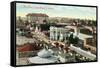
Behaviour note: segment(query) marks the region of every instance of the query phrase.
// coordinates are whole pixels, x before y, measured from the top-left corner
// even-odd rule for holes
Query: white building
[[[50,29],[50,40],[60,40],[61,41],[66,40],[66,38],[68,35],[68,29],[57,27],[55,27],[51,26]]]

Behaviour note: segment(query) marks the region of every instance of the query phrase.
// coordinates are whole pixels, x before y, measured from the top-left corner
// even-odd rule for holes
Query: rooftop
[[[79,33],[78,35],[79,39],[82,39],[83,40],[87,38],[93,38],[93,36],[85,34]]]
[[[16,44],[18,45],[22,45],[26,43],[32,43],[37,42],[37,40],[33,38],[28,38],[24,36],[21,36],[17,35],[16,38]]]
[[[50,17],[46,14],[38,13],[30,13],[25,16],[31,16],[42,17]]]

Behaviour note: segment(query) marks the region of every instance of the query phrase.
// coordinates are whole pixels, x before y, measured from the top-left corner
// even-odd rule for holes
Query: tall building
[[[28,22],[33,23],[39,23],[37,24],[42,23],[46,23],[46,21],[47,21],[49,16],[47,14],[37,13],[30,13],[26,15]]]

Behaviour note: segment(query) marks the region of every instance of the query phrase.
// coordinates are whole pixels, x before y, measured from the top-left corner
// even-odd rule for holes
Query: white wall
[[[10,61],[10,2],[13,0],[0,0],[0,68],[14,68],[9,65],[10,63],[9,59]],[[38,67],[45,68],[100,68],[99,66],[100,62],[95,62],[93,63],[86,63],[72,64],[67,64],[57,65],[53,65],[39,66],[35,66],[34,68],[40,68]],[[42,2],[55,3],[59,3],[72,4],[76,4],[91,5],[98,5],[100,7],[100,0],[29,0],[27,1]],[[32,68],[34,67],[32,66],[28,67],[21,67],[24,68]],[[100,34],[100,27],[98,28]],[[100,35],[98,36],[99,38],[99,42],[100,40]],[[100,13],[99,14],[99,20],[100,18]],[[99,26],[100,26],[100,24],[98,24]],[[100,46],[98,47],[99,49],[100,47]],[[27,0],[23,0],[25,1]],[[100,12],[100,8],[99,9]],[[100,52],[100,48],[99,51]],[[100,57],[100,53],[99,54]],[[100,23],[100,20],[99,21]],[[99,59],[100,61],[100,58]]]

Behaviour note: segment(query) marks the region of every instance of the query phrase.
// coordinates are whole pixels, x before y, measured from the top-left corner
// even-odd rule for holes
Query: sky
[[[96,7],[86,7],[74,6],[70,6],[56,5],[51,5],[41,4],[37,4],[23,3],[17,3],[16,6],[16,15],[19,16],[24,17],[29,13],[41,13],[46,14],[50,17],[61,17],[74,18],[87,19],[96,20]]]

